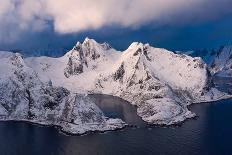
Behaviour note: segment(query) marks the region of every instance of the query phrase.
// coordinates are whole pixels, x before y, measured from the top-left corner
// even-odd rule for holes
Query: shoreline
[[[181,127],[186,121],[190,120],[194,120],[198,118],[199,117],[196,113],[196,115],[190,118],[187,118],[182,121],[176,122],[172,124],[154,124],[143,121],[145,122],[144,126],[130,125],[129,126],[126,122],[125,125],[123,127],[119,127],[114,129],[98,130],[90,130],[83,133],[75,133],[64,130],[66,129],[60,125],[54,124],[47,122],[43,122],[31,120],[21,119],[23,120],[7,119],[0,119],[0,122],[16,122],[25,123],[38,126],[41,127],[50,127],[54,128],[60,133],[66,136],[82,136],[90,134],[100,133],[104,133],[114,131],[119,131],[128,128],[150,128],[150,127],[154,128],[158,127],[159,128],[170,128]],[[216,102],[221,100],[225,100],[232,99],[232,98],[231,94],[230,96],[223,97],[210,101],[194,102],[187,106],[188,109],[191,110],[191,107],[197,104],[205,103]],[[142,118],[142,117],[138,115],[138,116]],[[61,124],[63,123],[62,121]],[[135,106],[134,104],[133,106]]]
[[[46,123],[41,123],[28,120],[12,120],[14,119],[6,120],[1,120],[0,118],[0,122],[7,122],[20,123],[24,123],[29,124],[35,126],[33,125],[40,127],[48,127],[48,128],[50,127],[55,129],[60,133],[67,136],[80,136],[96,133],[102,133],[114,131],[118,131],[122,130],[126,128],[130,128],[135,126],[134,125],[130,125],[126,124],[122,127],[120,128],[110,129],[102,131],[98,130],[87,131],[83,133],[74,133],[63,130],[63,127],[59,125],[52,124]]]

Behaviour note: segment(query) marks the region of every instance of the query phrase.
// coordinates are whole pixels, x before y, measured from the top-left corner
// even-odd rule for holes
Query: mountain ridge
[[[153,47],[148,44],[144,44],[137,42],[132,43],[127,50],[121,52],[114,49],[109,45],[105,43],[101,44],[92,39],[86,38],[83,43],[78,42],[73,48],[63,56],[58,58],[44,57],[30,57],[24,58],[19,54],[0,52],[2,67],[0,67],[0,84],[4,87],[6,82],[13,76],[15,71],[20,71],[20,68],[26,69],[23,73],[24,77],[29,77],[27,81],[35,83],[33,87],[27,91],[22,87],[20,91],[25,92],[29,97],[36,89],[36,96],[40,97],[46,95],[40,90],[42,84],[48,87],[48,92],[56,96],[49,95],[45,102],[49,103],[49,99],[57,98],[57,92],[69,92],[70,95],[76,93],[81,95],[97,93],[106,94],[117,96],[137,106],[137,113],[143,120],[151,124],[168,125],[177,124],[196,115],[188,110],[188,105],[195,103],[212,101],[222,99],[230,96],[219,91],[213,86],[207,65],[203,62],[201,58],[193,58],[189,56],[181,54],[176,54],[167,50]],[[78,100],[72,101],[71,105],[64,102],[56,102],[55,109],[50,111],[58,122],[49,122],[62,126],[64,129],[73,133],[83,133],[90,130],[106,130],[125,127],[125,124],[120,120],[106,119],[95,104],[84,97],[78,97]],[[84,129],[72,123],[74,120],[81,122],[86,118],[76,116],[82,116],[92,110],[91,117],[87,121],[99,123],[99,119],[94,118],[100,118],[100,126],[90,126],[84,121]],[[38,101],[31,104],[29,99],[20,104],[24,105],[23,112],[31,106],[42,107],[41,113],[47,112],[45,104]],[[64,123],[58,119],[60,115],[56,115],[57,111],[59,113],[66,111],[70,112],[70,107],[76,107],[75,113],[73,113],[71,119],[68,115],[64,117],[69,123]],[[18,115],[17,108],[8,110],[0,103],[0,115],[10,118],[12,111]],[[36,107],[38,120],[47,122],[48,117],[39,117],[41,114]],[[8,94],[13,95],[15,87],[13,83],[13,88],[4,89]],[[16,83],[22,84],[18,77],[14,79]],[[31,71],[37,78],[30,78]],[[25,98],[23,93],[19,93],[20,98]],[[70,99],[69,95],[65,95],[63,99]],[[6,101],[7,97],[2,99],[2,103]],[[113,122],[120,125],[114,125],[108,122]],[[10,101],[15,100],[12,96]],[[32,114],[25,114],[27,117]]]
[[[224,95],[224,94],[213,88],[210,75],[208,71],[207,65],[203,62],[201,58],[193,58],[189,56],[181,54],[176,54],[170,51],[163,49],[151,47],[149,44],[144,44],[137,42],[133,42],[123,53],[112,48],[108,49],[103,48],[101,44],[92,39],[87,38],[83,43],[78,42],[76,46],[64,56],[59,59],[63,61],[61,65],[55,64],[51,64],[51,73],[49,70],[44,72],[37,68],[37,72],[43,75],[47,74],[52,81],[56,81],[56,85],[61,85],[56,79],[61,77],[61,73],[66,71],[68,67],[70,71],[68,76],[64,73],[62,85],[70,90],[79,92],[108,94],[120,97],[138,106],[138,113],[145,121],[156,124],[174,124],[180,121],[195,115],[188,110],[185,103],[208,101],[214,100]],[[55,76],[56,65],[61,66],[66,66],[64,69],[60,67],[58,77]],[[39,62],[43,60],[38,59],[32,59]],[[27,63],[33,68],[34,64]],[[72,63],[66,61],[72,59]],[[176,111],[170,114],[169,111]],[[148,117],[146,113],[151,113]]]

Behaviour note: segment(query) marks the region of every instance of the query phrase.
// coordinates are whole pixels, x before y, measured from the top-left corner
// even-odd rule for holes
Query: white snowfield
[[[156,48],[152,47],[147,44],[137,43],[132,43],[127,50],[121,52],[111,48],[107,43],[99,44],[95,40],[86,38],[83,43],[78,42],[74,48],[62,57],[58,58],[42,57],[34,57],[24,58],[19,54],[15,54],[7,52],[0,52],[0,116],[1,120],[26,120],[42,124],[51,124],[59,126],[66,132],[75,133],[84,133],[88,131],[96,131],[113,130],[118,128],[122,128],[126,125],[122,120],[106,118],[99,108],[86,96],[86,94],[97,93],[108,94],[120,97],[130,102],[138,107],[137,111],[139,116],[145,121],[152,124],[169,125],[179,123],[188,118],[196,116],[186,107],[192,103],[204,102],[222,99],[229,96],[212,87],[211,77],[204,62],[199,58],[193,58],[187,55],[175,54],[164,49]]]

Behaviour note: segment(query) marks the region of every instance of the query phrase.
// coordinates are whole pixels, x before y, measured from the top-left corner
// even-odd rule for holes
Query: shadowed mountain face
[[[206,62],[209,67],[212,74],[223,77],[232,77],[232,46],[230,45],[226,45],[228,46],[222,46],[216,49],[208,50],[207,49],[196,51],[186,53],[192,56],[196,56],[200,57]]]
[[[212,55],[214,56],[214,58],[211,65],[212,69],[212,72],[217,74],[221,76],[225,76],[232,77],[232,46],[224,46],[220,48],[216,53],[216,54]]]

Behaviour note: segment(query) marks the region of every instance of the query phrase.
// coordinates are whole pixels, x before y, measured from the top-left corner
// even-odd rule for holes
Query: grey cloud
[[[88,30],[93,30],[101,28],[105,26],[117,25],[121,27],[132,28],[137,28],[150,23],[154,23],[154,25],[171,24],[182,24],[199,22],[207,20],[211,20],[232,13],[231,7],[232,5],[232,0],[0,0],[0,41],[5,42],[17,40],[21,33],[28,31],[42,31],[48,27],[49,25],[47,21],[52,21],[54,27],[54,31],[62,34],[73,33]]]

